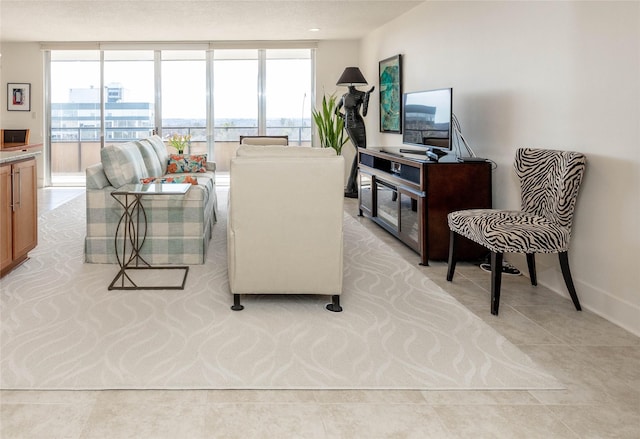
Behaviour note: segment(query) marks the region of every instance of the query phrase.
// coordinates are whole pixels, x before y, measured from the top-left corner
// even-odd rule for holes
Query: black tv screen
[[[443,89],[413,92],[403,94],[403,144],[451,150],[452,129],[452,87]]]

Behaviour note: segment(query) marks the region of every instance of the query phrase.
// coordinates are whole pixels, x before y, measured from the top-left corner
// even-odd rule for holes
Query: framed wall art
[[[30,93],[31,83],[7,83],[7,111],[30,111]]]
[[[379,80],[380,124],[380,132],[397,133],[402,133],[401,117],[402,107],[402,68],[401,64],[402,56],[399,54],[379,62]]]

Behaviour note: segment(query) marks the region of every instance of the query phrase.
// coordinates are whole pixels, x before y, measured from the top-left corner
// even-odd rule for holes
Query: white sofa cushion
[[[243,145],[238,146],[236,157],[261,157],[259,158],[274,157],[301,158],[328,157],[335,156],[335,150],[328,148],[317,148],[298,146],[261,145]]]

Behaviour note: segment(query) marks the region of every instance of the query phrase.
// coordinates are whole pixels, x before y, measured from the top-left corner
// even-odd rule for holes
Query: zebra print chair
[[[449,214],[450,241],[447,280],[452,281],[456,263],[456,243],[457,235],[461,235],[485,247],[490,251],[491,269],[491,313],[497,316],[499,306],[503,253],[525,253],[532,286],[536,284],[535,253],[557,253],[565,283],[577,311],[581,309],[569,268],[568,253],[574,209],[580,185],[586,166],[586,157],[580,153],[540,149],[522,148],[517,150],[514,166],[521,185],[521,211],[486,209],[461,210]]]

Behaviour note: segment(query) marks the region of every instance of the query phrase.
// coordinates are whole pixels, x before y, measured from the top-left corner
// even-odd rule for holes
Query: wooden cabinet
[[[4,275],[26,259],[29,251],[37,246],[37,184],[36,161],[34,157],[27,159],[0,165],[0,207],[1,211],[0,222],[0,275]]]
[[[12,224],[13,223],[12,214],[11,202],[12,186],[11,175],[12,165],[0,165],[0,248],[0,271],[4,273],[4,268],[10,265],[13,259],[12,240]]]
[[[449,240],[449,230],[447,222],[447,214],[456,210],[475,208],[492,208],[491,164],[487,162],[435,162],[410,158],[375,150],[359,148],[360,185],[359,190],[359,206],[360,214],[368,217],[395,236],[418,253],[421,265],[428,265],[428,260],[446,260],[448,256]],[[473,260],[481,258],[487,251],[480,246],[467,240],[461,240],[457,251],[460,260]]]

